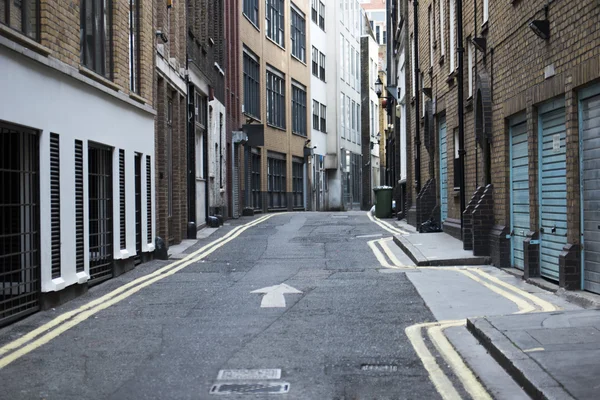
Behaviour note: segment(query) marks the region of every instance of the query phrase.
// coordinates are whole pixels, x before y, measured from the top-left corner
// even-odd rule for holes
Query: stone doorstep
[[[490,257],[476,257],[445,259],[428,259],[421,251],[402,235],[394,235],[394,241],[413,262],[418,266],[454,266],[461,265],[459,266],[476,265],[485,265],[490,264],[491,260]],[[422,235],[427,235],[426,233]]]
[[[490,354],[525,391],[534,399],[573,399],[573,397],[549,374],[535,361],[511,342],[502,332],[497,329],[484,317],[482,318],[467,318],[467,328]]]
[[[528,283],[554,293],[558,296],[585,309],[600,309],[600,295],[590,292],[578,290],[566,290],[560,287],[556,284],[548,281],[542,278],[535,277],[524,280]],[[505,272],[519,278],[523,279],[523,271],[515,268],[500,268]]]

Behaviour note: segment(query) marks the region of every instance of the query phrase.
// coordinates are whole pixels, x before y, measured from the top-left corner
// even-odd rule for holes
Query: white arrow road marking
[[[263,288],[252,291],[251,293],[255,293],[264,294],[261,303],[261,308],[267,308],[286,307],[286,304],[284,294],[301,294],[302,292],[286,284],[281,283],[283,284]]]

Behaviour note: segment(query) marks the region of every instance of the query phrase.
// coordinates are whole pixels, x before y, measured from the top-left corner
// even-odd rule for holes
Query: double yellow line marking
[[[372,216],[370,212],[367,212],[367,215],[370,220],[381,227],[383,229],[393,234],[394,235],[406,235],[410,233],[408,232],[407,232],[393,225],[386,221],[379,219],[376,217]]]
[[[452,371],[459,379],[465,389],[473,399],[491,399],[490,395],[468,367],[443,333],[445,329],[450,327],[465,326],[467,320],[456,320],[417,324],[406,328],[405,332],[417,354],[428,372],[431,380],[444,400],[456,400],[461,398],[456,389],[439,365],[427,346],[422,335],[422,330],[426,329],[428,336],[436,349],[442,356]],[[450,271],[456,271],[483,285],[489,289],[515,303],[520,310],[516,314],[540,311],[545,312],[551,312],[560,309],[553,304],[504,281],[478,268],[437,267],[422,267],[422,269],[434,269]]]
[[[235,228],[222,237],[206,245],[182,259],[161,268],[152,273],[136,279],[114,290],[109,293],[74,310],[62,314],[54,319],[19,338],[5,345],[0,348],[0,369],[43,345],[97,313],[129,297],[142,289],[170,276],[192,264],[201,260],[209,255],[219,248],[233,240],[246,230],[267,220],[274,215],[266,215],[251,222]]]
[[[384,268],[405,270],[403,269],[414,269],[417,267],[411,266],[407,266],[403,265],[395,255],[391,249],[389,245],[393,240],[393,238],[386,238],[382,239],[371,240],[367,243],[373,252],[375,256],[380,263]],[[392,262],[390,264],[385,256]],[[379,249],[379,245],[383,251],[383,252]]]

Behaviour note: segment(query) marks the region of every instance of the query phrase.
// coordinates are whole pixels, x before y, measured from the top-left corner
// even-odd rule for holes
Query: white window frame
[[[434,54],[434,50],[433,46],[434,42],[434,35],[433,14],[433,3],[432,3],[429,8],[428,12],[429,26],[429,36],[430,58],[430,67],[433,67]]]
[[[439,1],[440,13],[440,21],[439,25],[440,37],[440,55],[443,57],[445,54],[445,17],[446,17],[445,13],[445,9],[444,7],[446,0],[441,0]]]
[[[483,8],[482,6],[483,12],[483,24],[485,24],[488,22],[489,18],[489,1],[487,0],[483,0]]]
[[[470,38],[468,40],[468,98],[471,98],[473,95],[473,78],[474,50],[474,46]]]
[[[450,0],[450,13],[449,17],[450,31],[450,64],[449,62],[450,73],[454,72],[456,68],[455,63],[456,54],[455,25],[454,21],[455,17],[455,0]]]

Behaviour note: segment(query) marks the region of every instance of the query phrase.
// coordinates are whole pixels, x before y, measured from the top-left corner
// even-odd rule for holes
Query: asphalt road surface
[[[195,255],[188,260],[155,261],[138,266],[135,270],[90,289],[88,293],[56,309],[38,313],[0,331],[0,345],[5,345],[38,327],[50,323],[8,359],[0,360],[1,399],[238,399],[267,398],[306,399],[435,399],[440,397],[405,333],[405,327],[436,320],[404,272],[384,270],[368,245],[369,240],[392,236],[370,220],[364,212],[334,213],[306,213],[271,214],[268,219],[248,218],[233,221],[185,252]],[[288,391],[284,394],[255,394],[270,391]],[[254,220],[255,226],[240,228]]]

